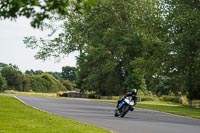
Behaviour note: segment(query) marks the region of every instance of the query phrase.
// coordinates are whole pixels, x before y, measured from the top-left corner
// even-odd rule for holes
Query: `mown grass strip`
[[[164,112],[177,115],[188,117],[200,119],[200,109],[196,108],[190,108],[187,106],[185,106],[183,105],[170,102],[156,101],[144,101],[142,102],[138,102],[136,106],[137,107],[146,109],[150,109],[151,110]],[[106,100],[102,99],[100,100],[96,100],[94,101],[108,102],[113,103],[117,103],[117,100]]]
[[[186,106],[179,104],[172,103],[168,103],[157,101],[150,101],[148,102],[140,102],[135,106],[142,108],[153,110],[164,112],[165,112],[178,115],[189,117],[196,118],[200,119],[200,109],[194,108],[190,108]]]
[[[47,133],[110,133],[110,131],[94,126],[79,122],[76,121],[68,118],[65,118],[51,114],[46,113],[32,108],[25,105],[19,101],[12,97],[6,96],[0,96],[0,133],[29,133],[27,132],[36,133],[40,133],[38,132]]]

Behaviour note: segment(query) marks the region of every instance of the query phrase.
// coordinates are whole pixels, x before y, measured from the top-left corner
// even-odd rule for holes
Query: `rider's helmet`
[[[137,93],[137,89],[133,88],[135,89],[132,89],[132,94],[136,95]]]

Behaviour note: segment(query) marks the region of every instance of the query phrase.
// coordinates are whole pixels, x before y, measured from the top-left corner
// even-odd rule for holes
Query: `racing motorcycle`
[[[133,101],[132,96],[128,96],[130,97],[126,97],[123,101],[120,102],[117,109],[115,109],[115,113],[114,116],[119,117],[117,116],[124,117],[132,108],[133,110],[134,100]]]

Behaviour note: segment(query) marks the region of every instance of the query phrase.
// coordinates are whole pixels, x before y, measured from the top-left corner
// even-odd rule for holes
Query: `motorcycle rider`
[[[119,104],[127,97],[132,96],[133,101],[134,99],[134,104],[130,110],[133,111],[134,109],[135,104],[136,106],[137,98],[137,89],[133,88],[135,89],[132,89],[132,91],[127,93],[119,100],[118,101],[116,108],[118,108]]]

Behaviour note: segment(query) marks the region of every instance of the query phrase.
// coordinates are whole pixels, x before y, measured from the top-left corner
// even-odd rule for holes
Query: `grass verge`
[[[200,119],[200,109],[194,108],[190,108],[186,106],[179,104],[171,103],[156,101],[147,101],[145,102],[139,102],[136,106],[136,107],[148,109],[153,110],[164,112],[165,112],[178,115],[189,117],[196,118]]]
[[[170,102],[156,101],[144,101],[142,102],[138,102],[136,106],[137,107],[147,109],[158,111],[174,114],[187,117],[195,118],[200,119],[200,109],[194,108],[190,108],[187,106],[186,106],[179,104]],[[117,100],[106,100],[100,99],[102,100],[96,100],[94,101],[108,102],[113,103],[117,103]]]
[[[45,97],[57,97],[56,94],[57,93],[46,93],[32,92],[21,92],[13,90],[5,90],[7,91],[3,91],[5,92],[1,94],[11,94],[25,96],[30,96]]]
[[[98,127],[79,122],[76,121],[68,118],[65,118],[51,114],[46,113],[30,107],[25,105],[19,101],[12,97],[6,96],[0,96],[0,133],[28,133],[26,132],[37,133],[41,132],[44,133],[110,133],[110,131],[99,128]]]

